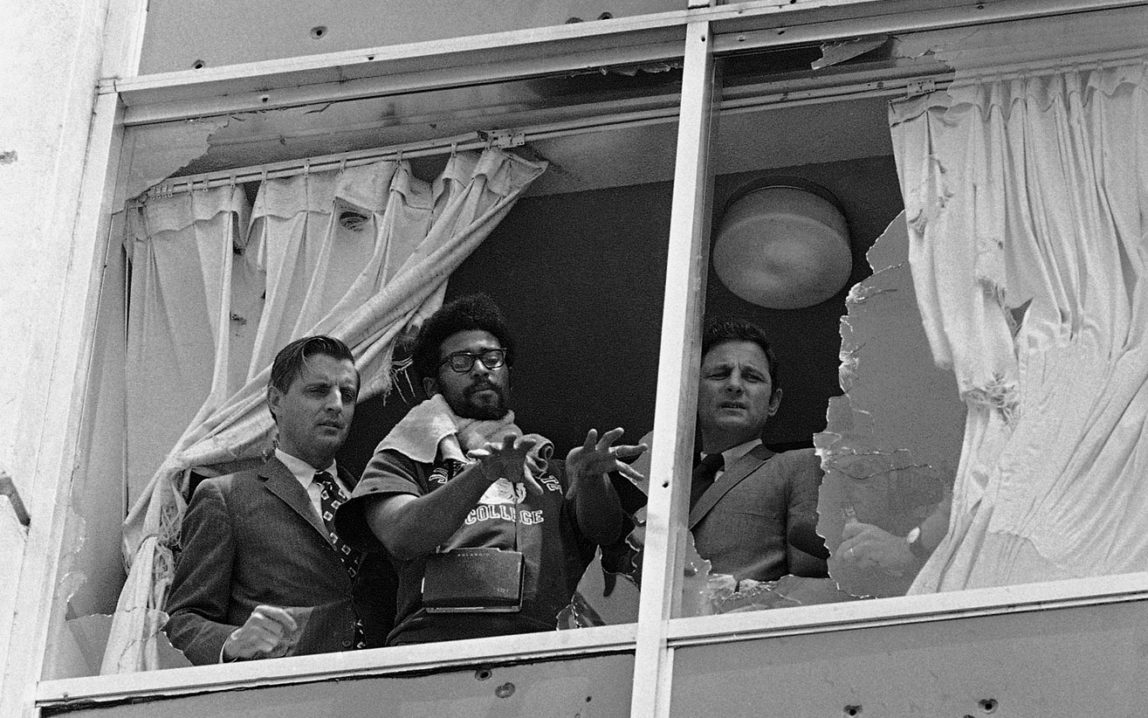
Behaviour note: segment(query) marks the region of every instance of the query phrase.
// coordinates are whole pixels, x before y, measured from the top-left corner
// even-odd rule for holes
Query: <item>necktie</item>
[[[358,563],[359,556],[357,552],[344,542],[337,534],[334,529],[334,518],[336,509],[346,501],[346,497],[332,476],[326,472],[317,472],[313,478],[321,487],[321,497],[320,501],[322,518],[332,545],[345,569],[352,580],[356,578],[359,570]],[[361,619],[356,618],[355,627],[354,648],[365,648],[365,641]]]
[[[715,453],[704,456],[694,469],[691,479],[691,487],[690,506],[693,507],[704,493],[714,482],[717,472],[724,467],[724,459],[721,453]]]

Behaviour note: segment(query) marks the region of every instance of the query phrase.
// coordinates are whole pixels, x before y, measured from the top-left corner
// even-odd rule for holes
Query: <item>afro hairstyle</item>
[[[459,332],[471,330],[483,330],[492,334],[506,351],[506,362],[508,366],[513,366],[514,344],[504,317],[496,304],[488,295],[479,293],[457,298],[445,304],[425,322],[416,339],[411,353],[414,369],[420,378],[435,378],[440,361],[440,347],[446,339]]]

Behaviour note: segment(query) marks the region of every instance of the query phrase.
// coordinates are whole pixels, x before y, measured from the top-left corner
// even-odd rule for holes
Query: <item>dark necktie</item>
[[[724,467],[724,459],[722,453],[707,454],[695,467],[691,479],[690,505],[691,509],[705,492],[713,484],[717,473]]]
[[[332,476],[326,472],[317,472],[313,480],[321,485],[321,515],[331,543],[345,569],[352,580],[356,578],[359,570],[358,562],[359,554],[342,540],[334,530],[335,510],[347,500],[345,495]],[[362,623],[361,619],[356,618],[355,627],[354,648],[365,648],[365,642]]]

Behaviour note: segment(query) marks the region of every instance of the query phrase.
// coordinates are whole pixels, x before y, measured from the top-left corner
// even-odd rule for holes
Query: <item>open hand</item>
[[[566,458],[566,469],[576,478],[597,476],[602,474],[616,471],[636,484],[642,482],[646,477],[626,462],[641,456],[648,448],[646,444],[613,446],[614,442],[624,434],[623,428],[615,428],[599,436],[595,429],[589,429],[584,444],[571,450]]]
[[[539,496],[544,492],[527,464],[527,456],[537,443],[537,439],[528,437],[507,435],[501,443],[487,442],[482,447],[469,451],[467,457],[478,460],[480,469],[492,484],[500,478],[504,478],[512,483],[525,485],[527,490]]]

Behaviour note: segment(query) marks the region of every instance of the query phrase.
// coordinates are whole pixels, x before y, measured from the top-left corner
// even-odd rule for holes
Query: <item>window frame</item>
[[[110,233],[119,150],[124,127],[237,112],[522,78],[596,65],[627,64],[685,58],[659,365],[655,431],[672,439],[653,451],[651,473],[657,476],[688,476],[689,455],[682,437],[692,433],[701,318],[703,313],[712,166],[707,162],[709,129],[715,101],[715,59],[730,52],[819,42],[877,33],[951,27],[1133,5],[1126,0],[1090,2],[1019,0],[976,10],[955,0],[882,0],[882,12],[874,13],[872,0],[816,0],[793,5],[756,0],[625,19],[616,23],[576,25],[267,62],[198,71],[144,76],[115,72],[113,60],[105,61],[97,96],[75,237],[88,237],[93,285],[86,295],[81,353],[90,357],[100,270]],[[711,617],[675,618],[678,570],[687,530],[672,517],[682,515],[688,491],[676,481],[652,486],[644,586],[637,623],[527,637],[510,636],[459,642],[447,659],[436,645],[293,659],[289,672],[258,663],[37,682],[34,701],[40,708],[84,699],[97,703],[132,697],[213,691],[350,676],[400,674],[470,665],[635,652],[633,716],[668,716],[674,648],[700,644],[1133,601],[1148,601],[1148,573],[1123,575]],[[54,503],[46,599],[36,605],[41,670],[50,636],[63,628],[63,606],[53,599],[67,547],[68,502]],[[138,64],[143,9],[139,0],[113,0],[113,57],[125,68]],[[69,441],[79,442],[79,420],[69,427]],[[79,379],[81,397],[90,377]],[[691,290],[678,297],[683,282]]]

